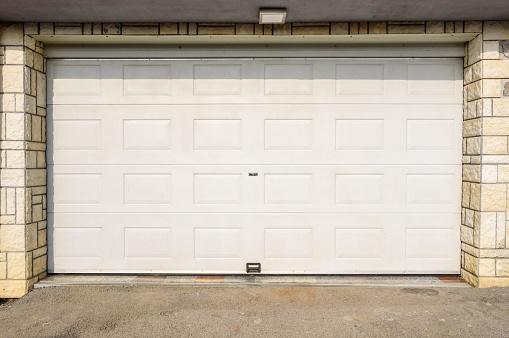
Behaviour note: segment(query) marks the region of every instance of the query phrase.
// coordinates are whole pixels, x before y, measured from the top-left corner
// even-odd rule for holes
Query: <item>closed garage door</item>
[[[457,273],[459,269],[459,245],[461,162],[462,63],[459,59],[409,58],[313,58],[117,60],[50,60],[48,64],[49,90],[48,158],[50,206],[50,272],[244,273],[247,262],[261,263],[262,273]]]

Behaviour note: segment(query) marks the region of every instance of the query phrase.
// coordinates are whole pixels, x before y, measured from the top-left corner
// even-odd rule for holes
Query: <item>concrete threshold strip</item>
[[[280,286],[295,287],[401,287],[423,288],[454,287],[471,287],[456,275],[440,275],[434,276],[428,275],[424,276],[418,275],[403,276],[399,275],[378,275],[374,276],[356,275],[344,275],[340,276],[332,275],[316,275],[312,276],[292,275],[176,275],[123,275],[77,274],[53,274],[36,284],[35,288],[70,286],[160,286],[195,286],[218,287],[276,287]]]

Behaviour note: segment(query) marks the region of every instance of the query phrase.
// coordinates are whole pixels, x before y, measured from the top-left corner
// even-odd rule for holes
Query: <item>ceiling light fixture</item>
[[[286,9],[282,8],[278,9],[263,8],[259,10],[259,24],[285,24],[286,20]]]

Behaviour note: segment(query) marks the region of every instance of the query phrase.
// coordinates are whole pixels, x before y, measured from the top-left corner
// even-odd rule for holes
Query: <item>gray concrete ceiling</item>
[[[509,19],[509,0],[0,0],[0,21],[63,22],[239,22],[256,22],[259,7],[286,7],[288,12],[287,22],[357,21],[398,20],[500,20]]]

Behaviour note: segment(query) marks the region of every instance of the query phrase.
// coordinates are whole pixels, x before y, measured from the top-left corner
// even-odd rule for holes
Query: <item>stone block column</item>
[[[462,242],[462,277],[470,283],[478,287],[509,286],[509,216],[508,212],[509,176],[509,22],[492,22],[483,22],[482,33],[467,44],[467,51],[465,59],[465,73],[463,147],[463,185],[461,238]]]
[[[23,24],[1,24],[0,29],[0,297],[10,298],[23,296],[37,281],[45,276],[47,268],[46,221],[46,110],[46,78],[42,44],[25,34]]]

